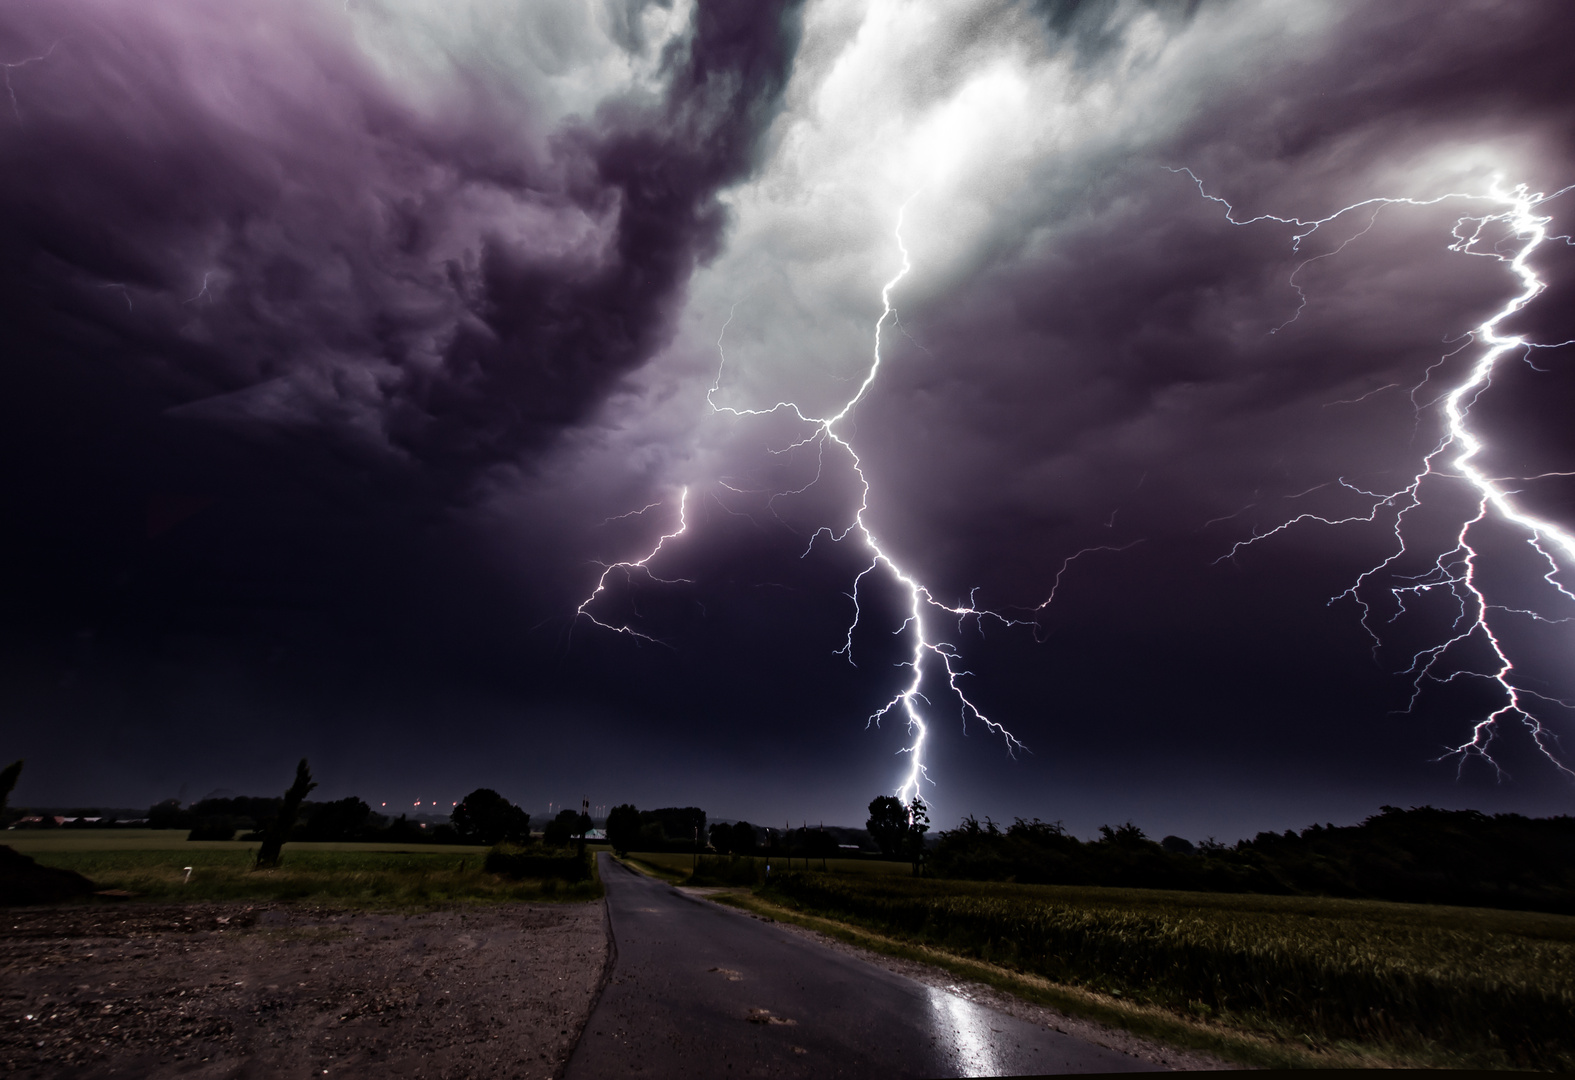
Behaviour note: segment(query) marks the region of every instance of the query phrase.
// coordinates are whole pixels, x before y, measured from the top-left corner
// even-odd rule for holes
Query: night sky
[[[700,805],[714,817],[863,824],[866,803],[904,782],[912,736],[897,710],[868,721],[912,680],[911,593],[853,527],[864,469],[869,534],[926,596],[923,627],[976,707],[1024,745],[1016,754],[948,690],[939,652],[924,654],[925,795],[938,828],[969,814],[1061,820],[1085,838],[1106,821],[1199,838],[1358,820],[1387,803],[1562,814],[1575,807],[1575,632],[1575,581],[1558,527],[1574,525],[1575,265],[1575,194],[1512,205],[1575,183],[1574,7],[1549,2],[1007,3],[280,0],[21,0],[0,7],[0,474],[4,511],[0,651],[0,758],[28,760],[15,803],[133,806],[212,792],[277,793],[305,754],[326,796],[446,803],[487,785],[522,803]],[[1532,218],[1550,220],[1526,266],[1547,288],[1497,330],[1547,348],[1507,348],[1468,408],[1482,473],[1547,528],[1534,534],[1492,509],[1466,535],[1475,559],[1448,556],[1479,498],[1446,446],[1412,500],[1402,494],[1447,434],[1446,398],[1489,347],[1476,329],[1524,290],[1512,266]],[[1485,756],[1452,754],[1505,699],[1496,639],[1549,753],[1518,714],[1502,715]],[[869,373],[879,321],[882,366],[829,438],[812,422],[846,406]],[[1452,641],[1419,685],[1412,657]],[[1494,637],[1474,625],[1478,590]]]

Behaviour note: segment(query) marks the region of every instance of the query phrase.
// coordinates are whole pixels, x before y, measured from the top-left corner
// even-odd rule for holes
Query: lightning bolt
[[[1414,710],[1426,686],[1475,679],[1493,687],[1500,703],[1473,724],[1469,738],[1449,748],[1437,760],[1456,759],[1458,773],[1473,756],[1489,764],[1501,778],[1506,774],[1489,750],[1504,721],[1519,720],[1544,758],[1573,779],[1575,772],[1559,757],[1545,714],[1549,707],[1575,709],[1575,704],[1534,691],[1524,684],[1498,626],[1499,616],[1520,615],[1545,624],[1571,621],[1532,610],[1491,603],[1481,581],[1482,551],[1472,535],[1491,520],[1514,528],[1534,552],[1553,602],[1575,601],[1575,594],[1558,579],[1575,557],[1575,536],[1558,524],[1528,513],[1515,502],[1504,478],[1489,477],[1476,463],[1485,440],[1470,424],[1470,408],[1492,385],[1494,370],[1507,355],[1553,347],[1501,332],[1502,325],[1547,289],[1529,260],[1548,240],[1571,240],[1547,234],[1552,219],[1536,212],[1545,203],[1575,189],[1573,184],[1546,196],[1522,184],[1505,191],[1496,178],[1485,195],[1452,193],[1429,199],[1375,198],[1347,206],[1322,219],[1309,221],[1266,214],[1238,221],[1228,201],[1208,193],[1190,169],[1170,169],[1190,176],[1204,197],[1225,206],[1227,221],[1236,226],[1271,221],[1298,227],[1291,250],[1321,227],[1352,211],[1398,204],[1429,207],[1452,199],[1490,203],[1489,213],[1461,215],[1452,229],[1449,251],[1491,258],[1506,265],[1520,290],[1467,335],[1467,342],[1426,369],[1423,385],[1448,358],[1475,343],[1484,349],[1457,383],[1427,406],[1439,405],[1444,432],[1406,485],[1393,492],[1371,492],[1341,478],[1340,485],[1370,502],[1367,512],[1337,518],[1306,512],[1235,543],[1219,562],[1260,541],[1301,524],[1343,525],[1384,521],[1394,536],[1394,549],[1328,602],[1350,599],[1361,608],[1360,622],[1372,640],[1375,657],[1383,641],[1371,621],[1374,614],[1372,592],[1385,576],[1396,609],[1391,624],[1407,613],[1406,603],[1440,589],[1452,598],[1457,614],[1447,634],[1414,654],[1404,673],[1412,677],[1412,693],[1404,713]],[[1435,488],[1464,484],[1475,510],[1462,516],[1447,548],[1436,552],[1420,575],[1401,576],[1396,564],[1408,554],[1407,521]],[[1511,255],[1485,245],[1485,232],[1499,226],[1519,242]],[[1456,663],[1456,656],[1474,646],[1485,646],[1490,660],[1483,670]],[[1306,306],[1306,294],[1292,281],[1301,299],[1297,314]],[[1342,244],[1331,256],[1372,227]]]
[[[18,69],[48,59],[59,45],[59,40],[53,43],[45,53],[16,61],[0,63],[0,67],[4,72],[3,80],[5,88],[9,97],[15,119],[20,124],[22,120],[17,97],[11,81],[11,73],[13,69]]]
[[[816,455],[815,476],[802,486],[770,495],[771,500],[805,492],[823,477],[829,455],[844,454],[860,496],[851,517],[840,527],[820,526],[811,536],[801,557],[807,557],[822,539],[835,543],[854,541],[868,554],[868,562],[855,576],[849,594],[853,609],[842,646],[834,651],[854,664],[853,641],[862,617],[861,590],[870,576],[885,573],[901,587],[907,600],[906,617],[894,633],[910,635],[911,651],[901,666],[910,672],[903,684],[866,721],[872,726],[895,714],[904,718],[910,739],[899,753],[908,755],[908,767],[895,793],[906,802],[917,796],[922,782],[929,781],[924,755],[930,726],[925,707],[931,704],[921,690],[930,672],[943,679],[966,725],[973,720],[1002,740],[1009,755],[1028,748],[1004,725],[988,716],[968,694],[961,681],[970,675],[956,646],[936,633],[937,622],[954,619],[960,629],[970,618],[980,627],[986,618],[1007,627],[1037,627],[1041,614],[1050,605],[1071,562],[1094,551],[1123,551],[1137,543],[1091,546],[1068,557],[1056,575],[1050,594],[1027,618],[1013,618],[975,604],[973,592],[966,603],[947,604],[902,566],[878,537],[869,520],[871,486],[848,428],[856,409],[875,385],[883,364],[884,333],[889,323],[905,333],[891,296],[913,269],[902,226],[913,195],[898,208],[892,236],[901,260],[899,268],[880,290],[881,311],[873,326],[873,343],[867,368],[855,389],[834,413],[815,415],[792,400],[780,400],[767,407],[738,407],[718,401],[727,365],[723,340],[737,310],[735,303],[717,337],[718,364],[716,376],[705,395],[713,414],[739,419],[788,413],[809,429],[800,439],[770,452],[782,456],[812,446]],[[650,564],[666,545],[686,530],[681,499],[678,529],[665,534],[642,559],[605,565],[594,590],[575,612],[604,628],[646,640],[656,640],[628,625],[600,621],[588,610],[616,571],[650,573]],[[734,492],[743,490],[719,481],[719,486]]]
[[[924,758],[930,727],[925,708],[933,703],[921,692],[930,673],[943,680],[966,725],[973,720],[1002,740],[1009,756],[1028,749],[1006,726],[988,716],[968,694],[961,681],[970,675],[955,644],[936,633],[937,623],[954,619],[959,629],[971,618],[978,629],[987,619],[1006,627],[1030,627],[1038,635],[1043,614],[1051,606],[1073,561],[1097,552],[1123,552],[1145,541],[1089,546],[1066,557],[1053,579],[1048,596],[1025,618],[1013,618],[975,603],[976,589],[965,602],[946,604],[900,563],[876,533],[869,520],[871,487],[848,428],[856,409],[875,386],[884,362],[883,347],[886,328],[894,325],[912,340],[900,321],[891,296],[913,268],[902,230],[912,195],[898,208],[892,236],[901,261],[898,270],[880,287],[881,311],[875,322],[870,360],[858,385],[835,412],[817,416],[792,400],[780,400],[766,407],[738,407],[718,401],[727,367],[724,339],[739,306],[734,303],[715,340],[719,365],[705,400],[714,414],[737,419],[789,414],[808,429],[801,438],[769,452],[782,456],[812,446],[816,457],[815,475],[802,486],[772,493],[767,503],[807,491],[824,477],[828,456],[844,455],[859,492],[857,507],[841,527],[821,526],[812,533],[801,558],[808,557],[822,538],[832,543],[855,542],[867,553],[868,563],[854,576],[851,593],[852,613],[838,654],[854,664],[854,636],[862,620],[861,591],[869,577],[884,573],[901,587],[906,598],[907,615],[894,633],[908,635],[912,651],[900,666],[910,673],[887,701],[867,717],[867,725],[877,725],[893,714],[905,720],[909,740],[899,753],[908,755],[908,767],[894,794],[910,804],[929,777]],[[642,559],[605,565],[594,591],[578,606],[577,614],[604,628],[649,641],[656,640],[626,624],[602,622],[588,610],[616,571],[651,573],[650,564],[667,543],[686,531],[681,499],[678,529],[665,534]],[[719,487],[743,494],[745,490],[718,480]],[[653,508],[653,504],[619,517],[635,516]],[[1104,527],[1115,528],[1114,512]]]
[[[970,602],[953,605],[939,601],[925,585],[903,568],[877,537],[868,520],[871,489],[859,454],[843,428],[875,383],[883,363],[883,332],[889,323],[900,327],[891,295],[913,268],[901,231],[912,195],[898,209],[893,236],[902,264],[880,290],[882,309],[874,325],[872,353],[862,381],[837,411],[825,416],[810,415],[795,402],[782,400],[767,408],[737,408],[716,402],[727,360],[721,342],[733,315],[731,311],[717,342],[719,361],[717,376],[707,393],[707,402],[715,413],[736,417],[763,416],[786,411],[811,428],[808,434],[776,453],[786,453],[813,445],[817,454],[816,476],[804,486],[782,494],[797,494],[814,485],[822,476],[828,447],[846,455],[860,495],[852,518],[840,530],[824,525],[812,534],[802,557],[807,557],[822,536],[838,544],[852,537],[868,552],[869,562],[855,577],[850,598],[854,608],[842,646],[835,651],[853,663],[853,638],[861,620],[860,590],[866,579],[883,570],[901,586],[907,598],[907,616],[896,632],[909,632],[912,651],[902,666],[912,674],[887,702],[868,716],[867,723],[877,725],[890,714],[899,714],[906,722],[910,743],[899,752],[909,755],[909,767],[895,794],[906,802],[917,796],[922,781],[929,779],[923,757],[930,727],[920,703],[930,704],[921,691],[931,662],[957,702],[965,723],[971,718],[1002,739],[1009,754],[1028,749],[1005,726],[987,716],[969,696],[959,681],[972,673],[961,667],[961,656],[955,645],[937,636],[927,617],[945,613],[961,624],[968,619],[993,619],[1005,625],[1027,625],[1026,621],[1008,618]]]
[[[583,617],[602,628],[655,644],[665,644],[654,637],[637,630],[627,623],[617,624],[604,622],[591,613],[589,609],[593,602],[606,591],[609,577],[615,573],[622,572],[626,581],[630,581],[637,570],[651,580],[663,584],[692,584],[691,579],[678,578],[670,579],[657,577],[650,569],[650,564],[669,542],[684,534],[687,529],[687,506],[688,490],[687,486],[680,490],[678,505],[678,526],[673,531],[662,535],[648,553],[639,559],[622,561],[610,564],[602,564],[602,571],[594,589],[576,608],[575,619]],[[619,516],[626,517],[641,514],[659,504],[649,504],[641,510]]]

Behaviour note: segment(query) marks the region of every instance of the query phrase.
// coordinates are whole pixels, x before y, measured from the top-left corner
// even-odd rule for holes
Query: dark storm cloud
[[[90,341],[101,356],[191,415],[236,416],[318,425],[336,439],[351,431],[429,465],[452,463],[464,471],[507,458],[581,418],[616,377],[646,360],[663,340],[692,266],[716,250],[725,221],[715,194],[747,173],[788,73],[796,37],[794,11],[780,6],[698,9],[693,29],[662,60],[663,100],[613,102],[551,136],[544,157],[521,139],[497,90],[480,84],[432,116],[398,100],[345,45],[314,33],[310,22],[273,27],[296,51],[259,57],[211,32],[195,45],[222,52],[192,62],[179,29],[133,17],[94,21],[67,8],[9,10],[5,36],[17,53],[56,41],[29,76],[5,140],[9,162],[3,192],[10,322],[32,323],[34,339]],[[223,392],[238,396],[204,408],[193,403]],[[42,362],[15,365],[25,381]]]
[[[0,429],[6,466],[8,643],[28,659],[11,685],[13,714],[90,716],[151,732],[173,723],[171,697],[196,680],[309,716],[368,671],[399,664],[389,653],[438,665],[489,638],[489,619],[524,620],[487,578],[455,517],[488,467],[525,465],[666,341],[693,268],[716,252],[728,223],[717,194],[749,173],[788,76],[799,30],[796,4],[705,5],[652,62],[655,89],[628,88],[559,123],[539,113],[495,63],[435,76],[409,54],[389,60],[356,47],[331,16],[304,6],[189,5],[139,9],[85,3],[10,5],[0,17],[0,44],[15,105],[0,121],[0,347],[5,381]],[[312,683],[319,706],[287,705],[290,681]]]
[[[1426,197],[1449,189],[1414,164],[1430,147],[1535,140],[1526,180],[1547,191],[1571,175],[1575,107],[1557,82],[1567,13],[1555,6],[1454,8],[1437,19],[1387,5],[1353,10],[1312,53],[1254,72],[1251,85],[1223,83],[1145,144],[1123,141],[1075,162],[1046,161],[1042,179],[1052,195],[1007,207],[997,227],[1002,239],[958,289],[898,297],[921,350],[899,339],[884,393],[860,410],[873,440],[903,445],[884,477],[896,488],[889,501],[904,525],[891,529],[956,586],[987,572],[1005,596],[1034,594],[1060,559],[1045,559],[1041,542],[1132,538],[1147,529],[1186,534],[1245,505],[1263,485],[1285,485],[1276,498],[1355,470],[1387,468],[1412,462],[1409,390],[1456,337],[1501,303],[1512,283],[1500,263],[1443,253],[1454,218],[1486,207],[1459,201],[1431,211],[1392,207],[1379,213],[1370,243],[1355,242],[1346,263],[1319,259],[1297,275],[1309,299],[1302,314],[1290,274],[1309,257],[1329,255],[1374,220],[1366,211],[1331,224],[1292,253],[1292,228],[1268,222],[1236,229],[1176,166],[1192,168],[1244,218],[1267,213],[1314,218],[1376,193]],[[963,558],[954,546],[972,522],[1019,567],[1015,581],[1003,581],[998,562]],[[966,490],[968,513],[940,511],[943,535],[926,535],[924,507]],[[1403,386],[1363,407],[1325,407],[1396,382]],[[1119,506],[1118,529],[1099,528]]]

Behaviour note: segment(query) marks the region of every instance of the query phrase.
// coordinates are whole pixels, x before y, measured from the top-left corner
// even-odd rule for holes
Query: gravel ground
[[[593,1004],[610,956],[603,905],[583,904],[481,905],[427,913],[352,912],[314,907],[223,904],[12,909],[0,912],[0,1061],[8,1078],[369,1076],[546,1078],[560,1075]]]

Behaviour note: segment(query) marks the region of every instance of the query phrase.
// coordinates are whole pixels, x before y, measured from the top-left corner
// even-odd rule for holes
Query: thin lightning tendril
[[[4,71],[3,79],[5,88],[11,104],[14,116],[19,125],[23,121],[16,93],[11,81],[11,71],[48,59],[59,45],[59,40],[53,43],[45,53],[15,61],[0,63],[0,68]]]
[[[615,624],[604,622],[592,615],[588,609],[595,599],[606,591],[608,579],[615,571],[621,571],[627,581],[638,570],[654,581],[664,584],[692,583],[691,579],[669,579],[657,577],[651,570],[649,564],[663,549],[668,542],[682,535],[687,529],[687,504],[688,490],[687,486],[680,490],[678,506],[678,527],[670,533],[663,534],[649,552],[640,559],[603,565],[602,572],[593,591],[576,608],[576,617],[583,616],[602,628],[656,644],[666,644],[626,624]],[[648,505],[635,514],[652,508]]]
[[[1524,183],[1506,192],[1495,179],[1486,196],[1453,193],[1430,199],[1380,198],[1364,200],[1313,222],[1264,214],[1238,221],[1229,202],[1206,191],[1201,181],[1189,169],[1170,169],[1190,176],[1206,199],[1225,205],[1227,221],[1236,226],[1271,221],[1303,229],[1293,239],[1293,252],[1319,228],[1354,210],[1391,205],[1430,206],[1449,200],[1487,201],[1498,211],[1458,218],[1449,251],[1492,258],[1506,265],[1520,284],[1520,291],[1468,334],[1466,342],[1431,365],[1411,395],[1420,420],[1422,409],[1441,403],[1444,432],[1408,484],[1394,492],[1368,491],[1340,477],[1339,485],[1372,502],[1367,512],[1337,518],[1306,512],[1236,543],[1218,562],[1233,558],[1242,549],[1303,523],[1339,525],[1385,521],[1394,535],[1394,549],[1328,602],[1350,599],[1361,608],[1361,624],[1370,637],[1375,657],[1382,643],[1369,591],[1380,575],[1393,575],[1389,591],[1397,607],[1391,624],[1407,613],[1406,603],[1442,589],[1455,601],[1456,614],[1447,637],[1414,654],[1404,673],[1412,677],[1412,694],[1404,712],[1413,711],[1427,685],[1479,679],[1495,686],[1501,703],[1473,725],[1470,738],[1449,748],[1437,760],[1455,758],[1458,771],[1473,756],[1492,766],[1500,778],[1506,774],[1489,750],[1503,720],[1519,719],[1544,757],[1567,776],[1575,773],[1555,752],[1556,737],[1535,709],[1543,703],[1575,710],[1575,705],[1525,687],[1490,613],[1517,614],[1545,623],[1567,622],[1532,610],[1490,603],[1478,578],[1482,556],[1473,542],[1473,529],[1492,519],[1517,528],[1546,570],[1540,576],[1558,597],[1575,603],[1575,592],[1556,579],[1575,558],[1575,534],[1518,507],[1502,483],[1524,478],[1490,478],[1475,462],[1484,447],[1483,437],[1469,425],[1470,408],[1489,387],[1499,359],[1517,352],[1556,347],[1499,332],[1504,321],[1522,310],[1546,288],[1528,260],[1548,240],[1571,242],[1568,237],[1547,235],[1551,218],[1534,212],[1543,204],[1575,189],[1573,184],[1550,195],[1530,192]],[[1473,494],[1474,511],[1462,519],[1448,548],[1437,553],[1422,575],[1403,576],[1394,567],[1407,553],[1406,518],[1424,505],[1424,484],[1463,481]],[[1417,392],[1447,360],[1474,343],[1485,348],[1456,385],[1426,404],[1416,401]],[[1455,665],[1454,657],[1473,643],[1485,645],[1492,659],[1486,671]],[[1505,228],[1520,244],[1511,256],[1495,249],[1478,249],[1493,226]],[[1300,299],[1299,315],[1308,298],[1293,280]],[[1538,477],[1569,475],[1554,471]]]

